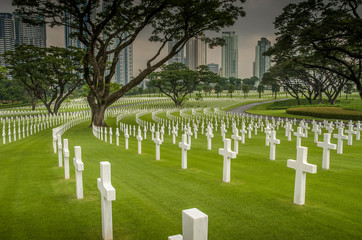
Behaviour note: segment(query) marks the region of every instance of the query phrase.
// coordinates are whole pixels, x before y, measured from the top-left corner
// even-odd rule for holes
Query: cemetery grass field
[[[206,138],[199,129],[198,139],[192,138],[192,145],[188,155],[188,169],[181,169],[181,150],[178,146],[182,135],[177,136],[177,144],[172,145],[172,137],[165,128],[165,139],[161,147],[161,161],[155,161],[155,145],[148,130],[147,140],[142,141],[142,155],[137,155],[137,141],[134,136],[129,138],[129,150],[124,150],[124,138],[122,132],[120,138],[120,146],[116,147],[114,135],[112,145],[94,137],[88,121],[68,130],[62,137],[69,139],[71,179],[65,181],[63,168],[58,167],[58,155],[53,153],[51,129],[39,132],[32,136],[10,144],[0,145],[0,239],[101,239],[101,203],[96,179],[100,177],[99,162],[108,160],[111,164],[112,184],[116,191],[116,199],[113,203],[113,239],[141,240],[146,239],[160,240],[182,232],[182,210],[196,207],[209,216],[209,240],[254,239],[362,239],[362,159],[361,155],[362,141],[354,141],[352,146],[348,146],[345,140],[342,155],[337,155],[335,151],[331,151],[331,159],[330,170],[322,170],[322,148],[318,148],[313,141],[313,133],[309,133],[308,139],[302,138],[302,146],[308,147],[308,162],[318,166],[317,174],[307,174],[306,204],[302,206],[293,204],[293,197],[295,170],[287,167],[287,160],[296,158],[295,136],[289,143],[282,128],[276,133],[282,144],[276,146],[276,161],[269,161],[269,147],[265,146],[265,134],[260,132],[255,136],[253,131],[251,140],[246,137],[245,144],[239,143],[239,153],[236,159],[231,159],[231,183],[222,182],[223,157],[218,154],[218,149],[224,147],[219,133],[214,132],[215,136],[212,140],[212,150],[208,152]],[[84,199],[76,200],[74,169],[71,161],[74,156],[74,146],[81,146],[84,165],[83,179],[84,187]],[[135,124],[135,118],[133,114],[120,120],[126,123]],[[114,118],[109,118],[107,122],[114,130],[116,126]],[[151,122],[151,114],[146,114],[141,118]],[[231,131],[230,127],[226,135],[230,139]]]

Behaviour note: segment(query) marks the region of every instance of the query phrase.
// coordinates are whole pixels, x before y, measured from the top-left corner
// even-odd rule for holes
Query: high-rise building
[[[201,36],[197,38],[190,38],[186,44],[186,66],[191,70],[196,70],[198,66],[207,64],[207,46],[206,41],[202,40],[202,36]]]
[[[23,22],[22,19],[21,15],[14,13],[15,33],[15,44],[20,44],[33,45],[38,47],[45,48],[46,46],[46,26],[45,24],[39,25],[31,25]],[[38,16],[38,17],[41,21],[42,16]]]
[[[184,63],[184,50],[183,48],[171,58],[168,60],[168,64],[174,63],[175,62]],[[176,40],[172,41],[169,41],[168,44],[168,53],[170,53],[172,49],[177,42]]]
[[[32,45],[39,47],[46,47],[46,25],[35,26],[27,24],[22,21],[21,16],[16,13],[0,13],[0,55],[7,51],[11,51],[15,50],[15,45],[19,44],[23,44]],[[4,58],[0,56],[0,66],[5,66]]]
[[[5,64],[4,60],[2,56],[6,51],[10,51],[14,50],[15,41],[14,22],[13,18],[11,13],[0,13],[0,66],[5,66]]]
[[[255,61],[253,65],[254,76],[259,77],[257,78],[261,81],[263,76],[265,72],[267,72],[271,65],[271,59],[269,56],[265,56],[263,55],[265,51],[269,49],[271,45],[270,41],[263,37],[260,41],[259,40],[255,49]]]
[[[222,77],[229,78],[229,77],[233,77],[237,78],[238,76],[238,36],[234,34],[236,33],[234,32],[222,32],[222,37],[225,41],[225,45],[222,46]]]
[[[71,28],[70,26],[72,22],[72,17],[66,10],[65,13],[65,23],[66,21],[65,28],[65,48],[74,47],[81,48],[85,48],[84,44],[76,37],[72,36],[71,38],[72,34],[76,34],[78,30],[76,29]]]
[[[116,73],[115,75],[116,79],[111,79],[114,81],[118,83],[119,84],[125,85],[130,82],[133,78],[133,44],[130,44],[130,45],[126,47],[121,51],[119,55],[119,59],[118,63],[116,67]],[[120,42],[119,41],[118,37],[116,42]]]
[[[211,64],[207,64],[208,67],[210,71],[218,75],[219,73],[219,65],[214,63],[209,63]]]

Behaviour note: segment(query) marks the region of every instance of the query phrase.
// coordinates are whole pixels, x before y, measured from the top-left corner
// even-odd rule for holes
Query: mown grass
[[[182,232],[182,210],[195,207],[209,215],[209,239],[360,239],[362,235],[362,202],[361,153],[362,141],[355,141],[353,146],[344,145],[344,155],[337,155],[335,151],[331,151],[331,170],[321,170],[322,149],[316,147],[311,134],[308,139],[302,139],[302,145],[309,148],[308,162],[319,165],[317,174],[307,174],[306,206],[293,205],[293,194],[295,170],[287,168],[287,159],[296,159],[295,140],[288,142],[282,130],[278,131],[277,136],[282,142],[277,147],[276,161],[268,160],[269,148],[264,145],[264,134],[259,133],[246,141],[245,145],[239,145],[239,155],[231,162],[231,183],[222,183],[222,156],[218,155],[218,148],[223,147],[221,137],[215,133],[211,151],[206,150],[206,139],[199,130],[198,139],[192,139],[191,149],[188,153],[188,169],[181,170],[181,152],[177,145],[173,145],[171,136],[165,135],[165,140],[161,147],[161,161],[155,161],[155,147],[149,132],[142,144],[143,153],[138,156],[136,140],[133,136],[129,140],[129,150],[124,150],[124,138],[120,136],[120,147],[115,145],[115,137],[112,145],[101,141],[95,138],[88,127],[89,123],[84,123],[70,129],[62,136],[69,139],[71,159],[74,155],[74,146],[78,145],[82,147],[82,158],[85,168],[83,173],[84,191],[84,199],[76,200],[75,189],[74,169],[71,163],[71,179],[65,181],[63,168],[58,167],[57,154],[53,154],[51,134],[51,129],[13,143],[0,146],[0,239],[101,239],[101,219],[100,196],[95,180],[100,176],[99,161],[107,161],[111,162],[112,184],[116,190],[116,199],[113,203],[113,226],[115,239],[132,239],[136,240],[151,239],[159,240]],[[109,118],[106,122],[115,129],[115,118]],[[121,120],[126,123],[135,124],[131,116]],[[142,117],[147,120],[151,118],[150,114]],[[229,128],[227,138],[232,133]],[[182,138],[180,134],[177,143]]]

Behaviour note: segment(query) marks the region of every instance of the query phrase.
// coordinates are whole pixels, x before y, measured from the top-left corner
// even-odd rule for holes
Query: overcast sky
[[[275,31],[273,23],[275,18],[282,13],[283,8],[289,3],[294,3],[302,1],[300,0],[248,0],[243,4],[246,14],[246,16],[238,20],[233,27],[226,29],[222,29],[225,31],[235,31],[238,36],[239,58],[239,77],[242,78],[252,77],[252,66],[255,59],[255,47],[258,41],[261,37],[265,37],[270,40],[273,44],[275,40]],[[144,69],[147,57],[148,57],[155,53],[155,49],[147,42],[147,38],[145,35],[141,35],[134,43],[134,74],[137,74],[139,69]],[[64,28],[47,28],[47,46],[59,46],[64,47],[65,38],[64,35]],[[208,49],[207,56],[208,63],[217,63],[221,68],[221,47],[217,47],[213,49]],[[0,12],[11,12],[15,9],[11,5],[12,0],[0,0]]]

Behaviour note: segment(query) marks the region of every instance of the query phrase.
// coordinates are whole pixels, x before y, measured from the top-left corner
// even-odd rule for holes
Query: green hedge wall
[[[301,108],[292,108],[286,109],[286,113],[291,114],[298,115],[315,117],[322,118],[336,119],[351,120],[362,120],[362,112],[353,111],[347,110],[337,107],[303,107]]]

